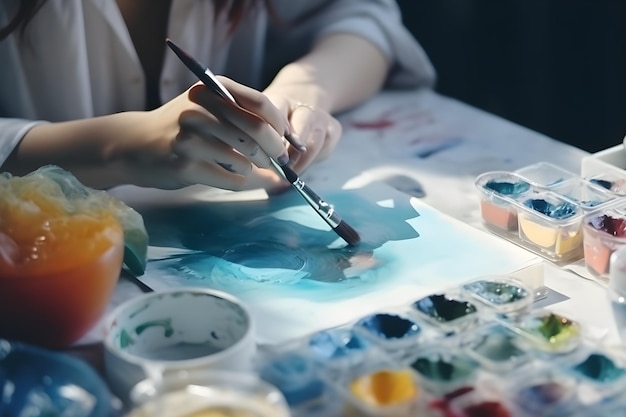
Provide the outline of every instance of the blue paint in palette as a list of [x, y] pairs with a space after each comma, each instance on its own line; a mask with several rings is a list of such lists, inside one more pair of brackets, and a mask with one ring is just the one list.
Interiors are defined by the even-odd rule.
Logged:
[[383, 313], [379, 313], [364, 318], [359, 321], [357, 325], [368, 331], [372, 335], [382, 340], [389, 340], [406, 338], [418, 335], [421, 330], [420, 326], [412, 320], [393, 314]]
[[372, 341], [372, 343], [385, 352], [391, 357], [396, 360], [404, 361], [408, 356], [412, 355], [422, 336], [422, 327], [416, 322], [408, 317], [393, 313], [377, 313], [362, 318], [354, 326], [355, 331]]
[[553, 219], [562, 220], [569, 218], [577, 214], [577, 210], [574, 204], [567, 202], [562, 202], [555, 204], [549, 202], [543, 199], [530, 199], [523, 202], [526, 207], [545, 215]]
[[432, 323], [448, 331], [455, 331], [464, 326], [470, 324], [477, 315], [477, 309], [475, 305], [467, 301], [453, 298], [444, 294], [432, 294], [417, 301], [412, 304], [412, 308]]
[[483, 304], [488, 306], [495, 311], [501, 314], [517, 313], [527, 310], [531, 305], [534, 298], [531, 292], [520, 284], [506, 278], [499, 279], [482, 279], [468, 283], [463, 286], [463, 290]]
[[485, 183], [484, 188], [494, 191], [502, 195], [513, 197], [521, 195], [530, 190], [530, 184], [524, 181], [520, 181], [514, 182], [494, 180], [490, 180]]
[[318, 332], [309, 339], [308, 346], [311, 351], [318, 357], [323, 360], [334, 360], [344, 358], [365, 352], [371, 345], [371, 343], [359, 336], [353, 331], [349, 329], [337, 329]]
[[312, 401], [321, 400], [325, 390], [325, 384], [318, 374], [315, 363], [310, 359], [303, 355], [296, 352], [289, 352], [270, 359], [260, 371], [261, 378], [272, 384], [282, 392], [288, 404], [293, 407], [302, 406]]

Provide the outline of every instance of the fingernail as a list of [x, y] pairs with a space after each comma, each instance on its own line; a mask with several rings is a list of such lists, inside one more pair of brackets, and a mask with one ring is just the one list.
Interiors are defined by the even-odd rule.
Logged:
[[288, 132], [284, 134], [284, 136], [288, 142], [298, 150], [302, 152], [306, 152], [307, 149], [305, 145], [299, 142], [299, 140], [295, 138], [293, 134], [289, 132]]
[[216, 161], [217, 164], [226, 170], [232, 173], [236, 173], [238, 172], [234, 170], [232, 164], [223, 163], [219, 162]]
[[277, 158], [277, 162], [282, 166], [286, 165], [289, 161], [289, 156], [286, 150]]

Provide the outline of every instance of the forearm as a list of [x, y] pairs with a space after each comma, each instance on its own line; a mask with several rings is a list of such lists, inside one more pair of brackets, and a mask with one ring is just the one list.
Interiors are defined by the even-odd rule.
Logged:
[[292, 96], [303, 102], [313, 105], [333, 113], [342, 111], [352, 107], [366, 100], [380, 90], [387, 76], [389, 64], [380, 50], [373, 44], [357, 35], [347, 34], [334, 34], [321, 39], [309, 54], [283, 68], [274, 79], [267, 90], [278, 89], [291, 92]]
[[38, 125], [30, 129], [2, 166], [2, 170], [10, 172], [14, 175], [23, 175], [47, 164], [54, 164], [70, 171], [85, 184], [99, 188], [105, 188], [125, 182], [123, 177], [124, 173], [110, 169], [111, 162], [110, 151], [117, 141], [127, 137], [132, 126], [133, 113], [121, 113], [90, 119]]

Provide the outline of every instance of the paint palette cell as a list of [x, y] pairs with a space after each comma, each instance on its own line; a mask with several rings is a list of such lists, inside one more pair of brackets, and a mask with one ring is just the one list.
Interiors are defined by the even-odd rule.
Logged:
[[493, 372], [509, 372], [518, 368], [523, 364], [530, 360], [530, 353], [525, 347], [523, 342], [517, 334], [505, 326], [497, 324], [493, 324], [484, 328], [470, 339], [468, 346], [468, 353], [484, 367], [488, 368]]
[[483, 173], [476, 180], [475, 184], [480, 193], [481, 200], [480, 207], [483, 220], [487, 227], [507, 232], [511, 231], [515, 232], [518, 226], [517, 217], [517, 209], [514, 203], [515, 199], [527, 193], [531, 187], [530, 183], [520, 176], [513, 173], [497, 171]]
[[297, 352], [288, 352], [273, 357], [268, 360], [260, 370], [260, 375], [262, 379], [272, 384], [281, 391], [290, 407], [301, 407], [309, 404], [313, 402], [320, 402], [324, 400], [324, 397], [326, 385], [318, 373], [315, 363], [305, 355]]
[[503, 277], [485, 277], [485, 278], [470, 282], [463, 286], [463, 290], [479, 302], [484, 304], [498, 313], [505, 314], [522, 312], [528, 309], [531, 305], [534, 298], [531, 290], [521, 283], [511, 278]]
[[511, 398], [518, 408], [529, 415], [556, 416], [568, 416], [581, 405], [577, 398], [577, 381], [562, 371], [554, 370], [546, 363], [541, 366], [533, 366], [516, 376], [506, 389], [512, 393]]
[[421, 407], [423, 394], [419, 379], [414, 371], [407, 367], [380, 366], [366, 372], [350, 377], [346, 385], [346, 390], [348, 402], [354, 409], [346, 411], [346, 415], [386, 416], [408, 417], [410, 416], [419, 415]]
[[407, 315], [394, 313], [380, 312], [364, 317], [357, 322], [354, 327], [356, 333], [362, 337], [377, 345], [391, 356], [398, 359], [405, 357], [409, 352], [411, 348], [419, 344], [422, 334], [422, 327], [414, 320]]
[[582, 378], [586, 381], [596, 385], [617, 387], [615, 386], [624, 386], [626, 379], [626, 369], [623, 362], [623, 358], [620, 360], [606, 352], [599, 350], [591, 350], [578, 361], [571, 366], [570, 370], [577, 378]]
[[583, 246], [585, 263], [588, 270], [593, 274], [597, 276], [608, 277], [610, 272], [610, 257], [616, 250], [626, 244], [626, 203], [621, 199], [608, 206], [586, 214], [583, 220]]
[[570, 352], [579, 346], [582, 339], [581, 329], [578, 323], [562, 315], [553, 312], [539, 311], [530, 314], [522, 319], [519, 323], [515, 323], [515, 327], [522, 336], [529, 340], [536, 349], [554, 353], [565, 353]]
[[473, 385], [477, 377], [479, 367], [477, 362], [461, 351], [453, 349], [444, 352], [434, 349], [431, 351], [426, 351], [421, 353], [411, 361], [410, 365], [419, 375], [424, 386], [428, 387], [429, 391], [437, 394], [444, 395], [454, 391], [464, 386], [469, 386]]
[[347, 367], [354, 368], [363, 364], [371, 353], [373, 349], [373, 343], [366, 338], [360, 335], [351, 328], [338, 328], [316, 333], [309, 338], [307, 346], [312, 357], [316, 360], [324, 364], [326, 367], [339, 370]]
[[548, 258], [564, 260], [578, 257], [582, 252], [582, 241], [581, 220], [583, 212], [577, 205], [552, 192], [546, 191], [536, 191], [520, 202], [520, 209], [518, 216], [519, 236], [521, 240], [534, 247]]
[[414, 312], [427, 321], [447, 332], [455, 332], [471, 325], [478, 317], [478, 310], [476, 305], [462, 298], [444, 293], [439, 294], [432, 294], [416, 301], [412, 305]]

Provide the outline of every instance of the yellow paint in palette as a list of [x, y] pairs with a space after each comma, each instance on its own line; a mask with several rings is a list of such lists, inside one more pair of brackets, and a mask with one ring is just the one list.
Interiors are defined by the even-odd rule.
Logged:
[[562, 228], [552, 225], [544, 225], [532, 220], [526, 216], [519, 216], [519, 225], [524, 237], [531, 242], [542, 248], [553, 251], [556, 256], [561, 256], [569, 253], [582, 246], [582, 234], [579, 227], [567, 228]]
[[415, 402], [419, 396], [420, 390], [414, 373], [407, 369], [392, 370], [388, 369], [383, 369], [364, 375], [353, 380], [350, 384], [350, 392], [357, 400], [364, 403], [367, 407], [376, 409], [393, 408], [403, 406], [409, 406]]

